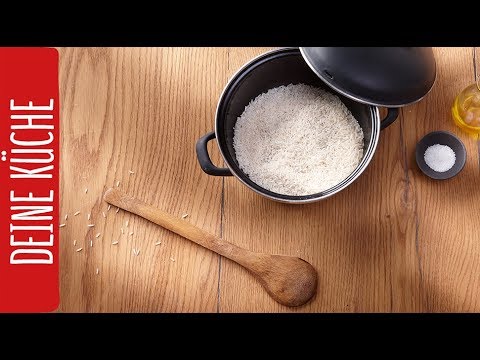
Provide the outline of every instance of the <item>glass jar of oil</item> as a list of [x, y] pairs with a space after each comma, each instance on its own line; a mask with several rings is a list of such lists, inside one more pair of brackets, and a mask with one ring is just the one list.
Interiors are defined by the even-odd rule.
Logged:
[[452, 109], [453, 118], [456, 124], [464, 131], [474, 136], [480, 136], [480, 85], [476, 83], [464, 89], [455, 99]]

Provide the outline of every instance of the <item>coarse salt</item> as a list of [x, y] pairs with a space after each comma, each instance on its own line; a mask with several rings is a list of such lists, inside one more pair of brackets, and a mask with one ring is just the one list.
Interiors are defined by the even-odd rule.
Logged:
[[424, 154], [424, 159], [427, 165], [433, 170], [437, 172], [445, 172], [451, 169], [454, 165], [456, 160], [456, 156], [454, 151], [447, 145], [435, 144], [427, 148]]

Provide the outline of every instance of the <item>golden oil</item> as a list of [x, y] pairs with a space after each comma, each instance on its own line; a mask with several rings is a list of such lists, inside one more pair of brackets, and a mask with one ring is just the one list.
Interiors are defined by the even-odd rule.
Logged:
[[478, 84], [474, 83], [463, 90], [455, 99], [452, 108], [452, 114], [456, 125], [469, 134], [475, 137], [480, 136], [480, 89]]

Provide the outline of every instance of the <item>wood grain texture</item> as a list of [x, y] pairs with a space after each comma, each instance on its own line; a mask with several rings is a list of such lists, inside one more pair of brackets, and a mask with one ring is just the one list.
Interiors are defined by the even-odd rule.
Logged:
[[[219, 257], [145, 220], [114, 209], [106, 212], [107, 205], [102, 199], [104, 190], [120, 181], [120, 189], [178, 215], [189, 213], [188, 221], [215, 234], [220, 234], [222, 179], [205, 176], [197, 164], [195, 153], [195, 141], [211, 128], [217, 98], [226, 81], [227, 49], [133, 49], [96, 49], [60, 49], [60, 76], [62, 109], [61, 212], [69, 214], [66, 227], [61, 229], [61, 311], [90, 312], [146, 312], [150, 311], [215, 312], [217, 308]], [[95, 228], [88, 230], [86, 216], [90, 211]], [[133, 256], [133, 247], [140, 249], [139, 256]], [[84, 247], [80, 253], [74, 252], [77, 247]], [[80, 215], [73, 217], [74, 211], [81, 211]], [[98, 240], [93, 236], [97, 233], [102, 233]], [[214, 158], [218, 163], [219, 155], [214, 153]], [[153, 244], [158, 241], [163, 242], [158, 247]]]
[[[60, 49], [60, 74], [62, 123], [61, 212], [69, 214], [66, 227], [61, 229], [61, 311], [88, 312], [157, 312], [439, 312], [480, 311], [480, 233], [477, 219], [480, 212], [480, 166], [478, 141], [463, 134], [453, 125], [450, 110], [455, 94], [474, 81], [473, 48], [435, 48], [438, 70], [437, 81], [431, 93], [420, 103], [402, 109], [398, 121], [382, 132], [375, 156], [365, 172], [348, 188], [323, 202], [305, 205], [289, 205], [272, 202], [250, 191], [234, 178], [214, 178], [203, 173], [197, 163], [194, 148], [196, 140], [214, 127], [214, 114], [219, 96], [228, 79], [246, 62], [268, 48], [234, 48], [110, 49]], [[101, 216], [108, 206], [100, 199], [104, 190], [117, 182], [121, 181], [119, 189], [176, 215], [188, 213], [188, 221], [239, 246], [261, 252], [300, 256], [316, 267], [319, 278], [318, 294], [307, 306], [293, 309], [277, 304], [243, 268], [144, 220], [112, 209]], [[451, 130], [464, 141], [468, 152], [467, 163], [461, 174], [448, 181], [429, 180], [417, 168], [414, 157], [415, 143], [430, 130]], [[213, 140], [210, 150], [214, 163], [222, 164]], [[86, 215], [92, 213], [93, 229], [88, 230]], [[139, 257], [132, 254], [132, 247], [140, 249]], [[82, 212], [78, 217], [72, 215], [77, 209]]]
[[405, 130], [405, 141], [408, 149], [413, 149], [416, 142], [427, 133], [434, 130], [445, 130], [453, 132], [464, 142], [467, 152], [467, 159], [465, 167], [459, 175], [447, 181], [434, 181], [422, 175], [416, 166], [412, 151], [408, 160], [416, 201], [416, 209], [418, 220], [418, 241], [427, 310], [437, 312], [480, 312], [480, 228], [477, 220], [480, 213], [480, 198], [479, 145], [477, 140], [465, 134], [455, 126], [452, 120], [451, 109], [455, 96], [474, 81], [473, 48], [449, 48], [447, 49], [434, 49], [438, 68], [437, 81], [429, 97], [412, 108], [403, 110], [404, 124], [411, 124]]

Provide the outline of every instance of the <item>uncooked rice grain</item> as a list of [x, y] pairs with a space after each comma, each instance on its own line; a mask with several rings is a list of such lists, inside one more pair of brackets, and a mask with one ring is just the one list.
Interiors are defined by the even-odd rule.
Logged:
[[62, 224], [60, 224], [59, 227], [61, 228], [66, 226], [66, 224], [64, 223]]
[[246, 108], [235, 124], [233, 144], [239, 166], [253, 182], [266, 189], [280, 194], [297, 196], [315, 194], [326, 190], [338, 184], [352, 173], [361, 161], [363, 154], [363, 132], [355, 118], [338, 97], [319, 88], [302, 84], [290, 85], [271, 89], [255, 98]]

